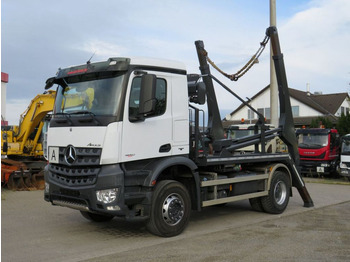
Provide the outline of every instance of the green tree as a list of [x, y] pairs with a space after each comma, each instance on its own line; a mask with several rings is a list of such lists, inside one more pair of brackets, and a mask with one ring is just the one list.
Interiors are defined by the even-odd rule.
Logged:
[[319, 116], [316, 118], [312, 119], [310, 126], [310, 128], [318, 128], [321, 126], [319, 125], [324, 125], [325, 128], [333, 128], [334, 126], [334, 124], [328, 119], [324, 117], [320, 116]]
[[345, 115], [343, 114], [342, 114], [338, 121], [337, 125], [337, 129], [340, 135], [342, 136], [350, 133], [350, 114]]

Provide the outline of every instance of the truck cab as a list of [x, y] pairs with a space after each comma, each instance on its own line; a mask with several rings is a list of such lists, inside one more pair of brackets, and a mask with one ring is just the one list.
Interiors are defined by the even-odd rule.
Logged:
[[350, 182], [350, 134], [347, 134], [341, 138], [341, 145], [340, 164], [340, 175], [348, 178]]
[[298, 140], [298, 145], [300, 157], [300, 162], [302, 173], [306, 175], [331, 175], [336, 173], [339, 165], [339, 158], [340, 140], [339, 135], [336, 129], [312, 128], [306, 129], [298, 129], [296, 133]]

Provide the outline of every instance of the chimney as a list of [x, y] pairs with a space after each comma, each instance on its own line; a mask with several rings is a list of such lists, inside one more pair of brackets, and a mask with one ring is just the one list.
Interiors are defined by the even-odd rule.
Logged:
[[307, 95], [308, 96], [310, 96], [311, 95], [310, 90], [310, 83], [306, 83]]

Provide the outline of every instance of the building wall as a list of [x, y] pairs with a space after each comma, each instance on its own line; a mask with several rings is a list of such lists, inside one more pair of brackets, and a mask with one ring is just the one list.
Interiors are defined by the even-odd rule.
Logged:
[[345, 99], [338, 110], [337, 111], [335, 115], [338, 117], [340, 117], [342, 113], [346, 114], [350, 114], [350, 101], [346, 99]]
[[291, 98], [291, 106], [299, 106], [299, 115], [297, 116], [301, 117], [318, 116], [322, 116], [322, 113], [308, 106], [293, 98]]

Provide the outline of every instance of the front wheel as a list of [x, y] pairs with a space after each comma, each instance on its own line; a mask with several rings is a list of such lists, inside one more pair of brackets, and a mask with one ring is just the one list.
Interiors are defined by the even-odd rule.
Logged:
[[191, 209], [191, 200], [188, 191], [184, 185], [176, 181], [170, 180], [165, 180], [158, 183], [153, 194], [152, 204], [150, 218], [147, 224], [147, 229], [153, 234], [165, 237], [170, 237], [178, 235], [184, 230], [188, 223]]
[[290, 193], [290, 181], [289, 176], [285, 173], [280, 171], [276, 171], [273, 175], [270, 186], [269, 194], [266, 196], [261, 198], [261, 203], [263, 208], [265, 212], [274, 214], [278, 214], [283, 213], [287, 206], [289, 201]]

